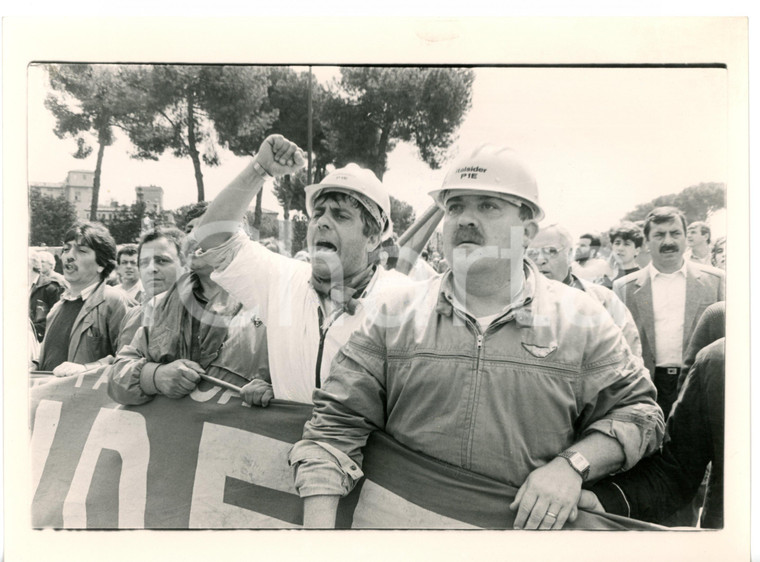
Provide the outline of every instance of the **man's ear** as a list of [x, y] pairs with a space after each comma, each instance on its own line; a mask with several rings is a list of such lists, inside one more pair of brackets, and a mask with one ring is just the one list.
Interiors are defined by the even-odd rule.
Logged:
[[523, 241], [523, 247], [527, 248], [538, 233], [539, 227], [536, 221], [532, 220], [528, 220], [523, 223], [524, 228]]
[[377, 249], [380, 245], [381, 241], [380, 234], [374, 234], [367, 237], [366, 248], [368, 253], [370, 253]]

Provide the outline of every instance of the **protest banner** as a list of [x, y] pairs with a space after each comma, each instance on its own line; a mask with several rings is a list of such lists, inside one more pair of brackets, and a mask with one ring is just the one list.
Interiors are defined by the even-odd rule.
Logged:
[[[247, 407], [234, 391], [204, 382], [190, 395], [177, 401], [160, 396], [139, 407], [127, 407], [114, 403], [107, 395], [107, 376], [97, 371], [68, 379], [33, 375], [30, 411], [33, 497], [32, 528], [95, 529], [233, 529], [296, 528], [302, 526], [302, 503], [295, 489], [287, 458], [290, 447], [301, 437], [303, 425], [311, 416], [311, 406], [275, 400], [268, 408]], [[507, 508], [517, 489], [411, 451], [384, 434], [376, 431], [365, 448], [364, 477], [349, 496], [341, 500], [337, 521], [338, 528], [449, 529], [511, 529], [515, 515]], [[659, 529], [654, 525], [610, 515], [582, 512], [568, 528], [591, 529]]]

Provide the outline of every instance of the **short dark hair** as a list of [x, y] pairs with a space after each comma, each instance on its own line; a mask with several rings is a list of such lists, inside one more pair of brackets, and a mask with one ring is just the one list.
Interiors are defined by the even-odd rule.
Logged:
[[363, 227], [362, 232], [364, 236], [369, 237], [375, 235], [380, 235], [382, 229], [369, 212], [357, 199], [345, 193], [335, 191], [331, 191], [318, 195], [313, 202], [313, 207], [316, 207], [319, 202], [334, 201], [338, 203], [347, 202], [353, 207], [360, 209], [360, 214]]
[[138, 249], [136, 245], [132, 244], [127, 244], [119, 248], [117, 252], [117, 259], [116, 257], [117, 264], [121, 264], [121, 258], [123, 255], [132, 256], [136, 256], [138, 253]]
[[585, 238], [590, 240], [590, 246], [600, 248], [601, 246], [601, 241], [600, 237], [594, 234], [590, 233], [585, 233], [578, 238], [583, 239]]
[[625, 222], [609, 231], [609, 240], [612, 245], [618, 237], [624, 241], [629, 241], [633, 242], [636, 248], [640, 248], [643, 244], [644, 238], [642, 231], [635, 223]]
[[700, 228], [700, 232], [702, 236], [707, 236], [707, 243], [710, 244], [711, 240], [711, 230], [709, 226], [705, 222], [701, 221], [695, 221], [688, 225], [686, 232], [690, 229], [698, 227]]
[[95, 222], [83, 221], [77, 223], [65, 233], [63, 240], [63, 244], [74, 241], [79, 245], [87, 246], [94, 251], [97, 264], [103, 268], [100, 274], [101, 280], [107, 278], [117, 265], [116, 258], [117, 249], [116, 244], [111, 234], [103, 224]]
[[651, 224], [660, 224], [673, 221], [679, 219], [683, 227], [684, 235], [686, 232], [686, 219], [682, 212], [677, 208], [670, 206], [664, 206], [652, 209], [647, 215], [645, 219], [643, 231], [646, 239], [649, 240], [649, 233], [651, 228]]
[[158, 226], [146, 232], [141, 236], [137, 250], [138, 260], [139, 261], [142, 248], [144, 244], [162, 238], [166, 239], [174, 245], [181, 263], [184, 263], [184, 255], [182, 251], [182, 247], [185, 237], [185, 233], [174, 227], [166, 227]]

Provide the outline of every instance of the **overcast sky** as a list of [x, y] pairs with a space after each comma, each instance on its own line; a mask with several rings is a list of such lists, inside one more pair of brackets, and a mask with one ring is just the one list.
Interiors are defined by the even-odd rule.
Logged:
[[[473, 88], [472, 108], [463, 123], [450, 155], [464, 155], [485, 141], [512, 147], [522, 154], [537, 175], [541, 202], [547, 213], [543, 224], [562, 223], [576, 236], [587, 230], [602, 231], [614, 225], [625, 213], [659, 195], [674, 193], [700, 182], [726, 182], [727, 108], [726, 71], [721, 69], [478, 68]], [[129, 159], [129, 141], [119, 136], [117, 142], [106, 150], [103, 164], [101, 202], [106, 205], [112, 198], [124, 204], [134, 202], [134, 186], [154, 184], [164, 188], [164, 207], [170, 209], [195, 201], [196, 189], [191, 160], [164, 156], [157, 162]], [[95, 154], [81, 161], [73, 158], [74, 140], [60, 140], [53, 134], [54, 120], [43, 104], [48, 85], [45, 71], [32, 65], [29, 70], [29, 180], [60, 183], [70, 169], [95, 169]], [[432, 203], [426, 192], [439, 187], [445, 170], [432, 170], [420, 160], [413, 146], [401, 143], [389, 156], [387, 172], [383, 180], [392, 195], [409, 203], [420, 213]], [[245, 160], [221, 150], [221, 167], [203, 169], [207, 198], [212, 199], [245, 165]], [[274, 210], [280, 209], [269, 185], [265, 186], [264, 207]], [[321, 81], [337, 74], [336, 68], [321, 68], [316, 75]], [[713, 224], [717, 235], [724, 233], [725, 224]]]

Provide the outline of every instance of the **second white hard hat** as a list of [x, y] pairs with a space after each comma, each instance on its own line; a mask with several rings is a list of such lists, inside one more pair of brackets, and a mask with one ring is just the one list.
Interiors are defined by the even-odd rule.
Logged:
[[[389, 196], [384, 186], [371, 170], [361, 167], [354, 163], [350, 163], [344, 167], [334, 170], [324, 177], [320, 183], [305, 187], [305, 202], [308, 215], [312, 217], [314, 201], [321, 191], [337, 191], [353, 196], [375, 217], [381, 228], [381, 233], [383, 238], [387, 237], [392, 232], [392, 225], [390, 217], [391, 205]], [[363, 199], [368, 199], [373, 203], [377, 205], [378, 209], [371, 209]], [[379, 208], [380, 214], [376, 213]]]

